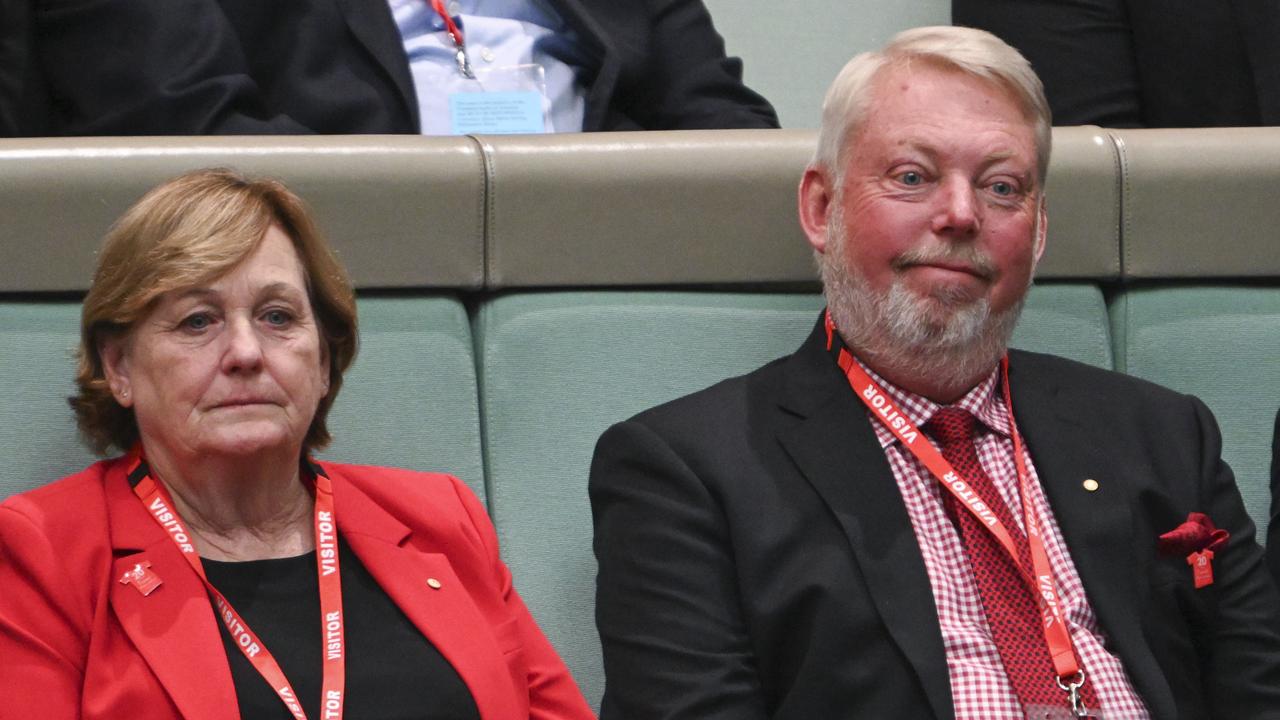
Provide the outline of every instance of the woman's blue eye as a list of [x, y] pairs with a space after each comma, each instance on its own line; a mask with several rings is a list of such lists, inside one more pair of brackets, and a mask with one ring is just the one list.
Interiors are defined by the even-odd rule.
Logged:
[[186, 327], [193, 330], [202, 330], [207, 328], [211, 324], [208, 316], [202, 313], [192, 315], [184, 319], [183, 324]]
[[919, 172], [913, 171], [909, 171], [902, 174], [900, 178], [904, 185], [913, 186], [920, 185], [923, 181], [923, 177]]
[[1006, 196], [1014, 194], [1014, 186], [1010, 183], [1000, 181], [1002, 182], [996, 182], [992, 184], [991, 188], [994, 193], [1001, 196]]
[[272, 325], [285, 325], [291, 320], [291, 316], [287, 313], [281, 310], [272, 310], [267, 312], [264, 316], [265, 321]]

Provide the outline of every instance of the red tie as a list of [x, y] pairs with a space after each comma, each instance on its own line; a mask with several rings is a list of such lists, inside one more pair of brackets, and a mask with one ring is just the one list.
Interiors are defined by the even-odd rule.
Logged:
[[[1038, 604], [1023, 575], [993, 535], [952, 493], [943, 491], [944, 507], [958, 528], [970, 562], [992, 635], [1007, 675], [1023, 707], [1037, 705], [1060, 707], [1068, 705], [1068, 695], [1055, 683], [1055, 672], [1041, 627]], [[1023, 568], [1031, 568], [1029, 547], [1025, 536], [1013, 519], [1008, 506], [979, 462], [973, 440], [975, 419], [968, 411], [954, 407], [945, 407], [938, 411], [923, 428], [939, 444], [942, 455], [969, 486], [996, 515], [1012, 536]], [[1080, 695], [1088, 708], [1099, 708], [1090, 683], [1086, 683]]]

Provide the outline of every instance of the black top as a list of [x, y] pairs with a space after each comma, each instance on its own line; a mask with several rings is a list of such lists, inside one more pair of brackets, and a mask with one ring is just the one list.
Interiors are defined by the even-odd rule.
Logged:
[[[346, 677], [346, 717], [373, 720], [444, 720], [479, 719], [472, 695], [454, 669], [390, 599], [343, 540], [339, 541], [347, 650]], [[274, 656], [299, 698], [308, 718], [320, 718], [322, 649], [321, 620], [315, 552], [292, 558], [239, 562], [202, 561], [211, 583], [220, 590]], [[236, 690], [241, 717], [253, 720], [292, 719], [283, 702], [235, 645], [227, 629], [218, 622]]]

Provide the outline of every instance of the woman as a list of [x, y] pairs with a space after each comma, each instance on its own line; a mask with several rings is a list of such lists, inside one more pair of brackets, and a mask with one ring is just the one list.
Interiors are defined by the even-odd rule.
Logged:
[[497, 552], [496, 535], [480, 504], [459, 480], [444, 475], [312, 461], [308, 453], [327, 444], [326, 417], [356, 350], [356, 316], [352, 287], [296, 196], [274, 181], [249, 181], [227, 170], [194, 172], [156, 187], [124, 214], [107, 236], [83, 310], [77, 395], [70, 399], [83, 434], [100, 454], [115, 446], [126, 454], [0, 504], [0, 716], [52, 718], [359, 718], [588, 718], [592, 715], [566, 669], [525, 609]]

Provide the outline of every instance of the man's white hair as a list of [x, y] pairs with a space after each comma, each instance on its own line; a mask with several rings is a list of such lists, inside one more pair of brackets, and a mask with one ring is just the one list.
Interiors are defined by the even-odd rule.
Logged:
[[933, 63], [997, 84], [1010, 92], [1034, 125], [1039, 185], [1042, 189], [1051, 153], [1051, 114], [1042, 84], [1029, 63], [1018, 51], [989, 32], [971, 28], [951, 26], [912, 28], [897, 34], [880, 50], [861, 53], [848, 62], [830, 86], [825, 97], [817, 146], [812, 165], [824, 169], [840, 188], [850, 140], [865, 117], [871, 104], [875, 78], [886, 68], [907, 66], [914, 61]]

